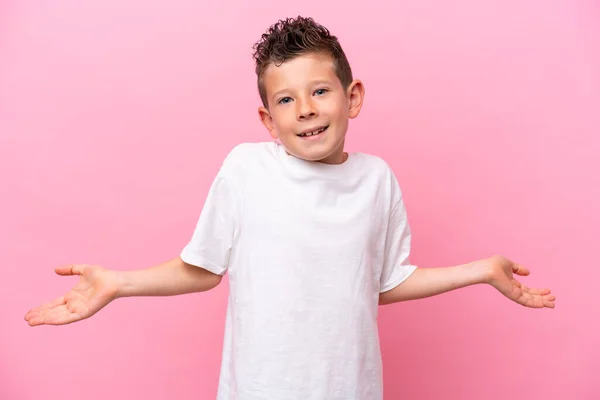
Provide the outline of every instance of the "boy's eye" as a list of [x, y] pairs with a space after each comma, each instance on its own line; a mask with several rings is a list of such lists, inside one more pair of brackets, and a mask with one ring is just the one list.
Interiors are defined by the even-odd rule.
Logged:
[[[278, 104], [286, 104], [292, 101], [292, 98], [288, 97], [285, 97], [278, 100]], [[324, 95], [327, 91], [328, 93], [328, 89], [317, 89], [314, 93], [319, 96]]]

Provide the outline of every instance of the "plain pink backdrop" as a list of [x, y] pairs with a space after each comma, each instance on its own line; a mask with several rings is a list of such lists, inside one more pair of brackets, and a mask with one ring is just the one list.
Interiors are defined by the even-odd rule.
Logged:
[[142, 269], [176, 256], [189, 239], [210, 184], [224, 156], [237, 142], [269, 140], [256, 112], [259, 104], [250, 47], [270, 24], [286, 16], [309, 15], [333, 30], [346, 50], [356, 77], [363, 80], [368, 93], [361, 116], [350, 124], [347, 149], [377, 154], [391, 163], [403, 187], [414, 235], [413, 262], [423, 266], [447, 266], [501, 253], [529, 267], [533, 274], [522, 281], [531, 286], [549, 286], [557, 296], [556, 310], [533, 310], [516, 306], [489, 287], [472, 287], [432, 298], [380, 308], [386, 399], [600, 399], [600, 337], [598, 303], [600, 216], [600, 7], [593, 1], [395, 1], [383, 2], [305, 1], [300, 5], [271, 1], [70, 1], [0, 1], [0, 400], [105, 399], [214, 399], [218, 377], [227, 291], [227, 282], [209, 293], [165, 298], [130, 298], [117, 301], [91, 319], [68, 326], [30, 328], [22, 318], [28, 309], [64, 293], [77, 279], [56, 276], [52, 268], [63, 263], [97, 263], [115, 269]]

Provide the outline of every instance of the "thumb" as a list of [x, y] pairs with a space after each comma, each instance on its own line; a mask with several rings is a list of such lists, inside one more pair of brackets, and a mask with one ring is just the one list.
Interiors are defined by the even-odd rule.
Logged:
[[59, 275], [64, 276], [79, 275], [82, 273], [84, 266], [75, 264], [71, 264], [69, 265], [65, 265], [59, 266], [55, 268], [55, 272]]
[[513, 266], [513, 273], [514, 273], [521, 276], [525, 276], [529, 275], [530, 271], [522, 265], [514, 263]]

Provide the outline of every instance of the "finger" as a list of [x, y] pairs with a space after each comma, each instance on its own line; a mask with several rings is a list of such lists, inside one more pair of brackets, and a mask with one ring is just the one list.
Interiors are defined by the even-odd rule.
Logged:
[[520, 304], [526, 307], [535, 308], [543, 308], [544, 306], [544, 301], [541, 295], [532, 295], [528, 292], [524, 290], [516, 301]]
[[[535, 298], [530, 295], [531, 294], [524, 292], [521, 297], [521, 301], [524, 306], [534, 308], [538, 307], [540, 306], [536, 306], [536, 303]], [[540, 303], [541, 302], [536, 302], [538, 303]]]
[[68, 264], [70, 265], [65, 265], [59, 266], [55, 268], [55, 272], [59, 275], [66, 276], [74, 275], [78, 275], [81, 274], [84, 266], [79, 264]]
[[546, 288], [538, 289], [540, 288], [527, 288], [528, 293], [535, 295], [546, 295], [550, 294], [550, 289]]
[[35, 326], [39, 325], [48, 324], [57, 318], [61, 313], [65, 313], [67, 310], [66, 305], [62, 305], [52, 309], [48, 309], [36, 312], [31, 314], [28, 322], [30, 326]]
[[56, 306], [52, 308], [43, 308], [39, 307], [30, 311], [26, 316], [25, 319], [31, 324], [36, 321], [43, 323], [44, 320], [56, 314], [56, 310], [60, 307], [66, 307], [66, 304], [56, 305]]
[[554, 308], [555, 306], [555, 299], [556, 299], [554, 295], [547, 295], [543, 296], [543, 302], [545, 307], [550, 308]]
[[30, 319], [28, 322], [30, 326], [47, 325], [62, 325], [74, 322], [82, 319], [80, 315], [76, 313], [72, 312], [68, 309], [67, 305], [63, 305], [51, 310], [50, 310], [35, 317]]
[[62, 296], [52, 301], [42, 305], [29, 310], [25, 317], [26, 320], [31, 317], [38, 314], [43, 311], [46, 310], [62, 305], [66, 303], [65, 297], [63, 296]]
[[553, 301], [545, 301], [544, 303], [545, 307], [550, 308], [555, 308], [555, 302]]
[[48, 324], [51, 325], [63, 325], [72, 323], [81, 320], [82, 318], [79, 314], [70, 312], [68, 313], [58, 315], [55, 319], [51, 320]]
[[537, 308], [555, 308], [555, 296], [551, 295], [535, 295], [523, 294], [520, 300], [520, 303], [528, 307]]
[[62, 305], [66, 303], [66, 299], [65, 296], [61, 296], [50, 302], [42, 305], [42, 306], [38, 307], [41, 309], [47, 309]]
[[522, 276], [526, 276], [530, 274], [530, 271], [526, 268], [523, 266], [519, 264], [513, 263], [513, 273], [515, 273], [518, 275]]
[[544, 307], [544, 303], [541, 297], [537, 296], [536, 296], [528, 299], [527, 304], [528, 307], [533, 308], [542, 308]]

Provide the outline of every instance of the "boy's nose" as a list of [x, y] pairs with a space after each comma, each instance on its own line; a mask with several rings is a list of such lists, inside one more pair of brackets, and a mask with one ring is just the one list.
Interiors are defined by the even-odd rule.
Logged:
[[298, 106], [297, 115], [299, 120], [302, 120], [313, 117], [317, 115], [317, 110], [313, 102], [311, 101], [305, 101], [303, 102], [297, 102]]

